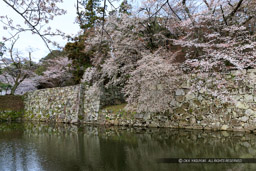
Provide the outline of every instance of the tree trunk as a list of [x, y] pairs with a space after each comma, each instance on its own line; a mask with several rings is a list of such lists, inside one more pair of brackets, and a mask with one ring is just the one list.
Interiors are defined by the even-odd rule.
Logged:
[[14, 94], [19, 84], [16, 83], [11, 89], [11, 95], [15, 95]]

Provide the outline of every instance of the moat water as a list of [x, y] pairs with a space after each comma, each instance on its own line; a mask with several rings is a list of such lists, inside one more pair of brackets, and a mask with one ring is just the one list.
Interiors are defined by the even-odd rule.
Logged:
[[99, 171], [103, 170], [116, 171], [129, 170], [136, 171], [185, 170], [225, 170], [229, 171], [234, 170], [256, 170], [256, 163], [182, 163], [161, 163], [158, 159], [165, 158], [231, 158], [256, 158], [256, 135], [242, 132], [216, 132], [197, 130], [186, 130], [160, 129], [116, 127], [92, 126], [79, 126], [62, 124], [24, 123], [0, 123], [0, 171], [60, 171], [92, 170]]

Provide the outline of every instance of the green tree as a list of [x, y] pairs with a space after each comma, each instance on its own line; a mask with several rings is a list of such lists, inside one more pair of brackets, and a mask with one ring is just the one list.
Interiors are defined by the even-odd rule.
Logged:
[[[79, 2], [78, 1], [77, 8], [77, 13], [80, 26], [80, 28], [84, 30], [85, 33], [88, 29], [92, 29], [98, 22], [102, 21], [103, 18], [101, 17], [103, 13], [104, 9], [103, 7], [100, 7], [101, 0], [83, 0]], [[81, 10], [81, 5], [83, 8], [83, 10]]]
[[73, 74], [74, 79], [75, 83], [79, 83], [81, 78], [82, 78], [84, 71], [86, 68], [91, 66], [91, 62], [90, 59], [93, 52], [91, 51], [85, 52], [85, 44], [84, 46], [85, 35], [82, 35], [76, 38], [75, 37], [75, 42], [70, 42], [65, 45], [65, 49], [64, 49], [68, 54], [68, 58], [71, 59], [72, 59], [72, 66], [74, 67]]
[[85, 45], [84, 43], [86, 39], [90, 34], [93, 30], [94, 27], [103, 20], [103, 17], [104, 7], [100, 7], [101, 0], [80, 0], [82, 1], [78, 1], [77, 8], [77, 16], [80, 27], [84, 32], [83, 33], [83, 34], [73, 39], [73, 42], [68, 42], [65, 47], [65, 51], [68, 55], [68, 59], [72, 59], [72, 64], [75, 69], [73, 72], [73, 76], [75, 81], [75, 83], [79, 83], [81, 78], [82, 78], [84, 71], [86, 68], [91, 66], [91, 62], [90, 59], [92, 56], [94, 51], [92, 50], [85, 51]]

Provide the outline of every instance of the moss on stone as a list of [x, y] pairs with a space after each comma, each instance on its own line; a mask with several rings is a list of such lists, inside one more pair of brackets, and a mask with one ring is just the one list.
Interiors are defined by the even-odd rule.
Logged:
[[78, 118], [79, 120], [83, 120], [84, 118], [84, 116], [83, 115], [79, 115]]
[[[124, 104], [116, 105], [107, 106], [102, 109], [99, 113], [104, 114], [104, 113], [107, 114], [111, 114], [116, 116], [116, 117], [125, 119], [130, 118], [136, 114], [136, 112], [125, 110], [125, 106], [127, 105], [125, 102]], [[106, 116], [106, 120], [110, 119], [110, 118]], [[103, 112], [104, 111], [106, 112]]]
[[30, 117], [32, 119], [36, 116], [33, 114], [31, 114]]
[[121, 112], [125, 112], [125, 109], [124, 109], [127, 104], [119, 104], [121, 105], [117, 105], [107, 106], [101, 110], [105, 110], [109, 112], [117, 114], [118, 113], [121, 111]]
[[188, 109], [188, 113], [192, 114], [193, 110], [194, 109], [190, 108]]
[[14, 121], [18, 119], [21, 119], [23, 115], [24, 111], [22, 110], [18, 111], [7, 110], [3, 111], [0, 111], [0, 121]]

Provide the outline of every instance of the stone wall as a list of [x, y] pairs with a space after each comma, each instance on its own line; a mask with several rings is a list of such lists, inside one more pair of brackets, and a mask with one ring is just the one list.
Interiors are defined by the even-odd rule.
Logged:
[[82, 111], [83, 111], [80, 116], [83, 116], [80, 118], [80, 122], [86, 123], [90, 123], [97, 122], [98, 118], [98, 116], [99, 110], [101, 106], [100, 105], [101, 100], [100, 96], [101, 94], [100, 90], [96, 87], [92, 86], [91, 87], [87, 86], [85, 86], [84, 92], [84, 96], [82, 106]]
[[180, 77], [182, 84], [178, 85], [173, 93], [173, 97], [170, 102], [171, 110], [163, 114], [135, 113], [137, 114], [124, 114], [120, 111], [119, 115], [109, 111], [103, 111], [102, 117], [105, 117], [105, 124], [154, 127], [188, 128], [189, 129], [223, 130], [246, 131], [256, 132], [256, 70], [243, 70], [241, 71], [233, 71], [225, 73], [205, 73], [184, 75]]
[[59, 88], [53, 88], [38, 90], [31, 92], [28, 93], [25, 98], [25, 119], [37, 120], [44, 121], [69, 122], [77, 122], [78, 120], [79, 105], [80, 85], [76, 85], [76, 86], [65, 87]]
[[50, 121], [56, 122], [75, 123], [79, 122], [82, 123], [93, 123], [98, 122], [98, 117], [99, 109], [106, 105], [117, 104], [124, 102], [123, 97], [120, 90], [114, 87], [107, 89], [101, 89], [95, 86], [90, 86], [83, 84], [78, 85], [65, 87], [53, 88], [38, 90], [28, 93], [25, 97], [25, 119], [31, 120]]
[[94, 87], [89, 87], [82, 84], [75, 86], [39, 90], [29, 93], [25, 101], [25, 113], [26, 118], [37, 120], [76, 123], [74, 122], [105, 124], [133, 126], [160, 127], [185, 128], [192, 129], [228, 130], [247, 131], [256, 131], [256, 70], [242, 70], [240, 71], [232, 71], [225, 73], [205, 73], [184, 75], [180, 77], [181, 83], [177, 87], [173, 93], [173, 97], [170, 101], [170, 108], [169, 112], [159, 114], [153, 113], [136, 113], [121, 111], [117, 113], [103, 110], [99, 111], [103, 106], [110, 104], [115, 104], [115, 99], [120, 100], [119, 94], [112, 91], [103, 91]]
[[97, 114], [99, 110], [99, 102], [97, 94], [93, 94], [91, 89], [83, 84], [79, 84], [79, 85], [64, 87], [55, 88], [51, 88], [29, 92], [25, 97], [25, 113], [24, 118], [28, 120], [51, 121], [55, 122], [76, 123], [82, 121], [93, 120], [97, 119]]
[[[201, 129], [231, 130], [238, 130], [253, 131], [256, 127], [256, 85], [256, 70], [244, 70], [240, 71], [233, 71], [219, 74], [213, 73], [208, 73], [183, 76], [184, 81], [183, 84], [178, 87], [174, 93], [175, 98], [172, 100], [171, 105], [173, 109], [170, 119], [170, 126], [178, 122], [178, 127]], [[191, 90], [193, 86], [195, 91]], [[200, 88], [195, 88], [196, 85]]]

